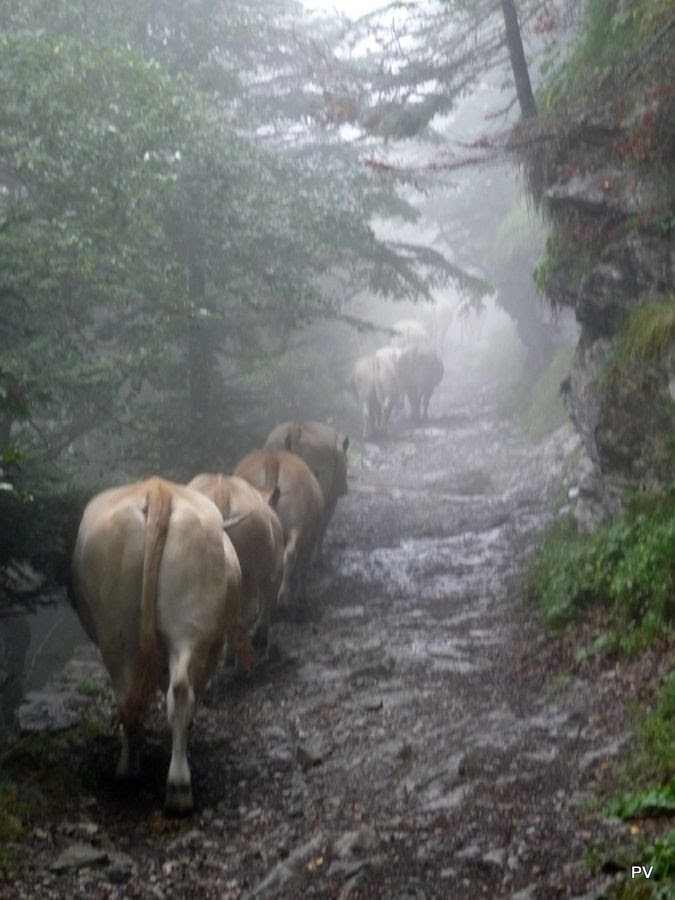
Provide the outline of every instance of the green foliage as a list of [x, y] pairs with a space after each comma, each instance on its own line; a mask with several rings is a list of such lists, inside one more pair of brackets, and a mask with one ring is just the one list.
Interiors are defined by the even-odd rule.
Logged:
[[675, 213], [667, 213], [658, 221], [658, 228], [660, 233], [664, 238], [675, 230]]
[[563, 66], [551, 80], [540, 103], [547, 109], [576, 105], [580, 98], [589, 98], [607, 76], [624, 71], [627, 61], [641, 52], [649, 35], [663, 25], [672, 10], [671, 0], [590, 0], [586, 5], [578, 42]]
[[21, 819], [18, 814], [20, 807], [17, 786], [6, 782], [0, 783], [0, 845], [8, 841], [15, 840], [23, 834], [23, 827]]
[[81, 795], [84, 789], [83, 772], [69, 762], [66, 756], [67, 738], [57, 734], [46, 733], [27, 737], [8, 747], [0, 747], [0, 762], [2, 766], [2, 776], [0, 780], [0, 870], [23, 864], [23, 860], [12, 853], [10, 841], [20, 839], [25, 833], [38, 824], [46, 811], [63, 805], [63, 796]]
[[640, 307], [633, 312], [624, 330], [616, 355], [617, 364], [622, 364], [630, 360], [659, 361], [675, 346], [675, 295], [658, 304], [649, 304]]
[[[555, 230], [547, 238], [545, 252], [535, 269], [533, 275], [536, 288], [542, 296], [563, 294], [574, 298], [580, 280], [591, 268], [593, 257], [592, 249], [595, 243], [592, 233], [578, 214], [561, 217]], [[562, 283], [566, 284], [564, 290], [558, 291], [551, 290], [554, 286], [558, 287]]]
[[23, 419], [31, 422], [20, 430], [16, 445], [34, 454], [54, 456], [80, 433], [98, 425], [113, 413], [121, 386], [144, 365], [142, 348], [156, 330], [159, 299], [170, 297], [175, 284], [171, 259], [161, 224], [162, 205], [175, 185], [175, 154], [184, 149], [192, 128], [199, 127], [199, 103], [176, 90], [158, 69], [125, 51], [104, 51], [91, 45], [66, 40], [6, 35], [0, 36], [0, 90], [4, 125], [0, 139], [0, 157], [12, 174], [2, 205], [3, 227], [0, 233], [0, 294], [3, 306], [3, 327], [0, 337], [0, 366], [18, 387], [24, 400]]
[[658, 881], [669, 882], [670, 886], [664, 883], [661, 896], [665, 899], [672, 888], [672, 884], [675, 879], [675, 829], [672, 829], [661, 838], [656, 839], [653, 843], [647, 847], [645, 854], [648, 866], [654, 866], [653, 877]]
[[[0, 285], [0, 528], [12, 536], [2, 547], [2, 559], [24, 552], [34, 559], [65, 545], [63, 523], [51, 516], [68, 488], [94, 488], [160, 471], [170, 477], [194, 475], [194, 466], [213, 466], [248, 436], [278, 420], [279, 392], [246, 381], [260, 332], [269, 334], [262, 365], [274, 372], [273, 356], [295, 330], [324, 317], [339, 318], [346, 295], [366, 289], [385, 296], [426, 296], [432, 279], [463, 276], [437, 252], [377, 240], [370, 220], [393, 215], [412, 222], [417, 214], [389, 176], [360, 164], [356, 153], [336, 142], [312, 140], [307, 123], [307, 60], [316, 45], [297, 16], [300, 6], [287, 0], [165, 2], [121, 0], [113, 5], [86, 0], [8, 0], [0, 11]], [[310, 380], [299, 352], [275, 365], [290, 393], [311, 401], [311, 388], [332, 397], [331, 369]], [[288, 142], [290, 116], [297, 116]]]
[[[671, 830], [650, 841], [641, 838], [612, 850], [610, 858], [613, 864], [621, 867], [626, 873], [630, 873], [631, 866], [637, 863], [650, 871], [649, 879], [632, 879], [628, 877], [615, 885], [610, 896], [619, 900], [673, 900], [673, 881], [675, 877], [675, 830]], [[596, 848], [594, 853], [588, 858], [590, 868], [599, 868], [601, 863], [607, 861], [607, 850], [603, 848]]]
[[675, 777], [662, 787], [653, 787], [646, 790], [628, 795], [622, 795], [614, 800], [609, 807], [609, 813], [623, 819], [630, 819], [650, 817], [669, 814], [675, 812]]
[[25, 830], [22, 816], [18, 790], [16, 785], [10, 782], [0, 781], [0, 874], [16, 865], [18, 861], [16, 854], [11, 851], [11, 842], [19, 840], [24, 834]]
[[598, 645], [597, 649], [631, 652], [670, 630], [675, 619], [675, 485], [665, 494], [646, 501], [642, 498], [617, 521], [588, 537], [577, 535], [572, 522], [563, 521], [547, 536], [531, 567], [527, 582], [527, 595], [541, 605], [546, 619], [555, 628], [576, 619], [583, 610], [599, 605], [608, 611], [611, 624], [611, 639]]
[[675, 744], [675, 672], [671, 672], [666, 678], [658, 697], [653, 711], [639, 727], [639, 743], [640, 751], [635, 769], [644, 778], [660, 779], [665, 782], [669, 777], [672, 787], [672, 781], [675, 776], [675, 758], [673, 751]]
[[96, 697], [104, 695], [106, 691], [105, 687], [97, 682], [89, 681], [85, 681], [80, 683], [77, 687], [78, 692], [84, 696], [89, 697]]
[[564, 345], [557, 350], [552, 360], [531, 386], [523, 394], [523, 386], [519, 385], [514, 392], [514, 400], [511, 405], [511, 412], [533, 441], [538, 441], [569, 420], [561, 392], [561, 384], [569, 373], [575, 349], [569, 345]]
[[[619, 897], [623, 900], [636, 900], [644, 897], [653, 900], [670, 900], [672, 884], [675, 877], [675, 829], [667, 829], [648, 841], [641, 837], [614, 851], [612, 855], [625, 862], [626, 868], [639, 858], [640, 865], [652, 869], [649, 885], [642, 884], [638, 891], [634, 883], [629, 883]], [[647, 726], [642, 726], [639, 733], [642, 748], [638, 755], [633, 783], [643, 784], [660, 778], [664, 772], [673, 772], [674, 763], [672, 750], [675, 742], [675, 707], [672, 702], [669, 714], [664, 717], [663, 710], [657, 710], [647, 721]], [[670, 820], [675, 810], [675, 776], [667, 774], [660, 785], [619, 795], [610, 801], [606, 808], [607, 814], [626, 820]], [[667, 757], [657, 755], [653, 746], [647, 742], [647, 734], [652, 734], [655, 722], [666, 739], [660, 746], [667, 751]], [[675, 696], [675, 675], [670, 675], [671, 696]]]

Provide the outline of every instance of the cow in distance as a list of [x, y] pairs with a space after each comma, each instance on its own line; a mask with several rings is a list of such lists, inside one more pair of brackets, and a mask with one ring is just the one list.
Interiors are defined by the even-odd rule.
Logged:
[[285, 450], [294, 453], [303, 459], [317, 479], [321, 487], [324, 503], [324, 509], [321, 527], [316, 549], [317, 554], [321, 553], [326, 530], [335, 510], [338, 499], [348, 493], [347, 473], [348, 467], [347, 453], [349, 446], [349, 438], [342, 435], [330, 425], [311, 420], [285, 422], [278, 425], [269, 433], [264, 449]]

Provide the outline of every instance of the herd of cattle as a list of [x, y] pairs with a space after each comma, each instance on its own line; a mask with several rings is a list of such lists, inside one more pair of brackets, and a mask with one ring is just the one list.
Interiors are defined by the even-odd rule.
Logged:
[[[172, 734], [172, 755], [167, 779], [165, 809], [183, 815], [194, 808], [186, 740], [196, 701], [219, 662], [225, 642], [237, 657], [237, 665], [250, 669], [257, 650], [267, 652], [271, 617], [276, 605], [287, 606], [291, 595], [302, 603], [308, 567], [320, 546], [339, 497], [347, 492], [347, 454], [349, 439], [321, 422], [286, 422], [271, 431], [264, 448], [252, 451], [239, 462], [231, 475], [199, 474], [185, 487], [157, 476], [96, 494], [83, 512], [73, 556], [73, 602], [86, 632], [99, 648], [117, 699], [123, 733], [117, 776], [128, 779], [139, 774], [142, 725], [146, 709], [158, 688], [166, 693], [167, 714]], [[413, 419], [426, 414], [430, 394], [443, 375], [443, 367], [436, 354], [414, 339], [357, 361], [354, 371], [354, 387], [364, 415], [364, 432], [386, 429], [390, 413], [407, 394]]]
[[423, 324], [414, 319], [400, 321], [394, 325], [395, 339], [392, 345], [383, 347], [357, 360], [352, 373], [352, 386], [358, 402], [362, 418], [363, 439], [379, 435], [386, 435], [392, 412], [403, 405], [403, 399], [407, 398], [413, 423], [427, 418], [431, 395], [443, 378], [444, 368], [438, 353], [432, 347], [426, 330]]

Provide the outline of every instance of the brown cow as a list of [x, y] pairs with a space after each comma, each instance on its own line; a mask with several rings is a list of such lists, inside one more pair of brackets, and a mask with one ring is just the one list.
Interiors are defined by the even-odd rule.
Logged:
[[270, 622], [282, 581], [284, 545], [282, 527], [275, 509], [279, 496], [278, 487], [271, 492], [260, 492], [241, 477], [218, 474], [199, 474], [187, 486], [198, 491], [213, 501], [226, 521], [231, 517], [243, 517], [237, 524], [224, 526], [238, 556], [242, 577], [242, 608], [244, 620], [248, 623], [255, 621], [252, 633], [253, 644], [268, 651]]
[[265, 444], [265, 449], [287, 450], [296, 454], [302, 458], [316, 477], [321, 487], [324, 501], [324, 511], [320, 533], [317, 542], [317, 553], [321, 552], [323, 541], [328, 524], [334, 512], [339, 497], [347, 494], [347, 452], [349, 445], [349, 437], [343, 437], [332, 427], [324, 423], [313, 421], [295, 421], [283, 423], [275, 427], [269, 435]]
[[295, 573], [297, 584], [296, 596], [299, 603], [304, 603], [307, 572], [320, 534], [324, 503], [319, 483], [304, 461], [296, 454], [283, 450], [271, 450], [259, 449], [251, 452], [240, 461], [233, 472], [260, 490], [272, 490], [277, 485], [280, 493], [276, 507], [284, 534], [284, 574], [278, 597], [280, 605], [288, 605], [291, 594], [291, 579]]
[[188, 732], [196, 701], [218, 663], [226, 637], [248, 666], [254, 655], [240, 623], [240, 569], [233, 546], [223, 531], [222, 517], [214, 504], [200, 493], [155, 477], [145, 481], [108, 490], [91, 499], [81, 520], [73, 558], [74, 603], [84, 628], [100, 650], [117, 698], [124, 734], [117, 775], [126, 778], [139, 772], [142, 724], [147, 705], [158, 688], [166, 692], [168, 718], [172, 733], [172, 753], [166, 786], [166, 810], [183, 814], [193, 809], [190, 771], [186, 754]]

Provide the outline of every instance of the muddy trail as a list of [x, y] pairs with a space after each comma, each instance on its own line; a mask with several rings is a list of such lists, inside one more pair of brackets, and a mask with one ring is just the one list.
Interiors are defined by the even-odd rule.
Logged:
[[[565, 497], [564, 481], [578, 444], [565, 428], [535, 447], [499, 415], [489, 384], [436, 397], [429, 426], [412, 430], [402, 421], [390, 441], [367, 445], [351, 467], [349, 495], [340, 501], [327, 537], [323, 560], [312, 576], [306, 613], [275, 622], [273, 658], [242, 682], [224, 667], [211, 683], [192, 728], [190, 754], [197, 812], [188, 820], [165, 819], [160, 810], [171, 745], [159, 697], [148, 724], [142, 784], [122, 793], [112, 778], [120, 741], [111, 727], [73, 731], [61, 747], [62, 761], [86, 780], [86, 795], [73, 791], [15, 846], [20, 860], [2, 897], [283, 898], [533, 898], [580, 897], [593, 886], [582, 860], [604, 823], [584, 805], [603, 769], [625, 740], [612, 669], [589, 682], [565, 672], [557, 648], [517, 593], [524, 562]], [[70, 681], [107, 684], [90, 647], [70, 662]], [[112, 707], [107, 690], [103, 697], [79, 698], [78, 716], [106, 722]]]

